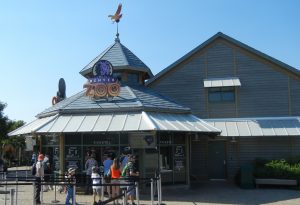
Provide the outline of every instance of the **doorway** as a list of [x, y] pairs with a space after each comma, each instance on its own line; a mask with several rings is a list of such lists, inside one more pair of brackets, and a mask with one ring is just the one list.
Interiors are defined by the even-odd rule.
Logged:
[[226, 179], [226, 145], [225, 141], [208, 141], [208, 175], [209, 179]]

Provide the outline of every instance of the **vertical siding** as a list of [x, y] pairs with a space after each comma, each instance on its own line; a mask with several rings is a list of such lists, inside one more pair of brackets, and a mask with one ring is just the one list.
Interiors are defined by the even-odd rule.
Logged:
[[209, 49], [208, 50], [206, 54], [207, 56], [207, 78], [226, 77], [233, 77], [234, 75], [234, 62], [233, 49], [221, 42], [217, 42], [219, 43], [214, 44], [214, 46]]
[[291, 115], [296, 116], [300, 116], [300, 81], [293, 78], [290, 78], [290, 82], [291, 100]]
[[206, 106], [205, 91], [203, 85], [203, 80], [205, 77], [205, 56], [201, 55], [195, 55], [194, 58], [178, 67], [175, 72], [170, 73], [167, 78], [165, 78], [157, 84], [152, 87], [160, 93], [169, 97], [173, 99], [177, 102], [185, 106], [192, 108], [192, 113], [203, 118], [207, 117], [206, 114]]
[[238, 171], [240, 167], [239, 160], [239, 145], [237, 142], [233, 143], [229, 141], [227, 143], [227, 160], [226, 158], [227, 164], [227, 175], [229, 179], [233, 179]]
[[242, 85], [239, 90], [239, 117], [281, 116], [285, 116], [289, 114], [288, 105], [288, 77], [287, 75], [277, 71], [266, 64], [264, 64], [257, 60], [238, 52], [236, 54], [236, 59], [238, 71], [238, 75], [240, 79]]
[[192, 141], [191, 144], [191, 155], [190, 174], [197, 177], [197, 179], [207, 179], [208, 175], [207, 170], [207, 139], [204, 139], [202, 138], [198, 141]]

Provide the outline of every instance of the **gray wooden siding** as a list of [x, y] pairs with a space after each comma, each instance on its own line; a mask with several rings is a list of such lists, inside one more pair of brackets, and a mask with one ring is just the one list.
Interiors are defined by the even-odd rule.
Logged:
[[[291, 78], [290, 83], [288, 74], [268, 63], [262, 61], [250, 54], [240, 50], [219, 40], [210, 47], [193, 56], [188, 60], [179, 65], [165, 77], [152, 84], [151, 87], [181, 104], [191, 108], [192, 112], [200, 118], [237, 117], [258, 117], [289, 116], [291, 110], [292, 115], [300, 115], [300, 81], [295, 78]], [[203, 85], [203, 79], [207, 78], [230, 77], [240, 77], [241, 85], [238, 89], [237, 103], [213, 103], [208, 104], [207, 97], [207, 92]], [[291, 99], [291, 109], [289, 106], [289, 99]], [[291, 97], [288, 96], [291, 91]]]
[[219, 42], [220, 43], [217, 43], [206, 52], [207, 58], [207, 78], [226, 77], [231, 77], [235, 76], [234, 69], [233, 59], [234, 59], [233, 53], [233, 49], [229, 47], [223, 43]]
[[229, 179], [233, 179], [238, 172], [238, 171], [240, 167], [239, 158], [239, 153], [238, 155], [239, 149], [238, 143], [233, 143], [229, 141], [227, 143], [227, 152], [226, 156], [227, 156], [226, 162], [227, 168], [227, 176]]
[[288, 93], [288, 76], [272, 68], [268, 65], [261, 62], [242, 53], [236, 52], [236, 64], [238, 72], [238, 76], [240, 79], [242, 85], [239, 89], [239, 102], [238, 111], [239, 117], [247, 117], [280, 116], [285, 116], [289, 114], [288, 107]]
[[290, 78], [291, 102], [291, 115], [296, 116], [300, 116], [300, 81], [293, 78]]
[[192, 141], [191, 144], [191, 155], [190, 170], [190, 174], [191, 176], [195, 176], [198, 180], [203, 179], [207, 179], [208, 177], [207, 168], [208, 164], [207, 159], [207, 139], [201, 139], [198, 141]]
[[180, 66], [176, 71], [169, 74], [167, 78], [165, 78], [158, 84], [152, 87], [160, 93], [169, 97], [174, 100], [178, 103], [186, 106], [192, 108], [192, 113], [198, 116], [207, 117], [206, 113], [207, 113], [206, 105], [205, 90], [203, 86], [203, 76], [205, 76], [205, 56], [196, 55], [192, 60], [185, 63]]

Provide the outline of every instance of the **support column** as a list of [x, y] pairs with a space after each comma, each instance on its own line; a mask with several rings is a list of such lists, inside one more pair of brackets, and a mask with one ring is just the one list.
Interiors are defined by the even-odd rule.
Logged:
[[60, 174], [63, 175], [65, 171], [64, 169], [65, 161], [65, 137], [63, 133], [60, 133], [59, 138], [59, 162], [60, 170]]

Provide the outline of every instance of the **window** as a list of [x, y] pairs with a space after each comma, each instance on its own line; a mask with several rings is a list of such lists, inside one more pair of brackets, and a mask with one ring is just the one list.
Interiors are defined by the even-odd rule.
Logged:
[[137, 84], [139, 81], [139, 75], [137, 74], [132, 73], [128, 73], [127, 77], [128, 79], [127, 80], [128, 84]]
[[234, 102], [235, 100], [235, 87], [212, 87], [208, 89], [208, 98], [209, 102]]

